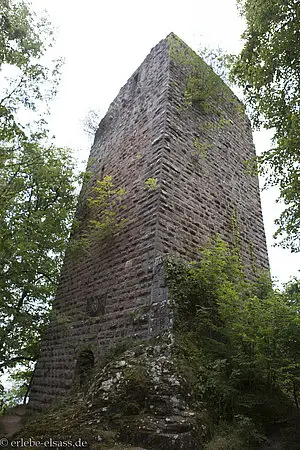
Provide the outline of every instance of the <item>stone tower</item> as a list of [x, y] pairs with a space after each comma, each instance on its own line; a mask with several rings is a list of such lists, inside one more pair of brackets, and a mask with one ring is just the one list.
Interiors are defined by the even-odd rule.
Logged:
[[255, 155], [249, 121], [242, 111], [241, 105], [227, 87], [198, 56], [172, 33], [154, 48], [120, 91], [99, 126], [90, 155], [91, 178], [83, 187], [77, 212], [79, 230], [72, 236], [75, 241], [89, 225], [94, 213], [87, 205], [87, 198], [92, 195], [96, 180], [103, 180], [106, 175], [110, 175], [114, 186], [126, 189], [126, 195], [115, 205], [118, 222], [124, 220], [124, 226], [104, 239], [91, 239], [89, 250], [76, 257], [69, 252], [66, 256], [54, 305], [55, 317], [45, 336], [31, 389], [30, 404], [32, 409], [41, 409], [70, 389], [76, 377], [76, 361], [86, 358], [99, 363], [108, 349], [128, 337], [148, 338], [169, 327], [171, 322], [168, 300], [168, 291], [163, 278], [163, 256], [169, 254], [176, 254], [188, 260], [195, 257], [200, 246], [217, 233], [230, 244], [238, 243], [244, 261], [248, 267], [268, 268], [268, 261], [260, 201], [258, 179], [247, 174], [244, 163]]

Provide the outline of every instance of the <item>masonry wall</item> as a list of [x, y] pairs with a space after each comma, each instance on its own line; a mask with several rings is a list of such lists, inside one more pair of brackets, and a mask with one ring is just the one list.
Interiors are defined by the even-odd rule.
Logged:
[[[37, 365], [30, 397], [31, 409], [42, 409], [69, 389], [76, 378], [76, 360], [87, 349], [93, 353], [96, 363], [100, 362], [108, 348], [127, 337], [147, 338], [172, 325], [168, 305], [168, 292], [163, 279], [162, 261], [165, 254], [176, 253], [189, 260], [197, 255], [196, 249], [217, 232], [228, 242], [234, 243], [233, 216], [239, 225], [242, 254], [249, 267], [255, 263], [260, 267], [268, 266], [257, 179], [245, 174], [244, 161], [253, 155], [254, 150], [249, 123], [245, 116], [236, 116], [229, 107], [224, 112], [232, 123], [223, 129], [206, 131], [204, 138], [212, 144], [205, 158], [195, 158], [195, 138], [201, 138], [201, 123], [215, 122], [215, 114], [204, 114], [198, 104], [183, 109], [186, 78], [186, 70], [171, 59], [169, 48], [169, 40], [165, 39], [156, 46], [122, 89], [99, 125], [90, 157], [91, 180], [83, 187], [76, 215], [81, 225], [74, 238], [87, 228], [92, 215], [86, 201], [96, 180], [110, 174], [115, 185], [125, 188], [127, 192], [120, 215], [129, 220], [122, 231], [111, 239], [93, 243], [88, 253], [75, 258], [70, 253], [66, 255], [54, 307], [56, 318], [49, 327], [42, 346], [41, 357]], [[158, 188], [152, 191], [145, 188], [147, 178], [157, 178]]]
[[[165, 144], [162, 157], [161, 192], [159, 206], [158, 249], [163, 253], [178, 253], [188, 259], [199, 256], [198, 249], [217, 233], [228, 243], [239, 246], [244, 263], [249, 267], [249, 272], [268, 268], [268, 260], [260, 198], [258, 178], [249, 174], [245, 163], [255, 157], [255, 152], [250, 123], [240, 103], [235, 96], [227, 91], [221, 95], [218, 104], [207, 109], [203, 103], [195, 101], [186, 106], [185, 94], [188, 74], [184, 66], [171, 57], [169, 68], [169, 85], [165, 127]], [[202, 150], [197, 149], [197, 143], [203, 146]]]

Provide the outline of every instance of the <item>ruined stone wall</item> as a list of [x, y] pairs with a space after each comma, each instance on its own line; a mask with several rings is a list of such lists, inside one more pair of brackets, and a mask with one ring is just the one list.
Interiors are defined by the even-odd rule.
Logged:
[[230, 91], [225, 89], [217, 105], [212, 105], [208, 108], [204, 101], [186, 103], [185, 96], [188, 74], [185, 65], [177, 61], [178, 56], [171, 54], [169, 69], [169, 85], [165, 127], [165, 142], [162, 159], [161, 186], [161, 195], [159, 205], [159, 224], [157, 237], [160, 243], [158, 249], [164, 253], [176, 252], [188, 259], [197, 256], [197, 250], [211, 237], [218, 233], [228, 243], [239, 246], [243, 261], [251, 270], [268, 268], [268, 260], [260, 198], [258, 178], [249, 174], [245, 163], [255, 157], [255, 152], [250, 124], [242, 105]]
[[159, 191], [149, 191], [145, 189], [144, 181], [151, 177], [159, 178], [161, 149], [151, 145], [160, 134], [163, 127], [167, 99], [168, 77], [167, 41], [153, 49], [142, 65], [133, 75], [122, 89], [100, 124], [90, 156], [92, 179], [82, 193], [77, 215], [82, 222], [83, 229], [89, 219], [85, 199], [89, 195], [94, 179], [100, 179], [107, 175], [112, 175], [114, 184], [127, 189], [126, 207], [122, 214], [131, 220], [122, 233], [111, 241], [102, 242], [90, 249], [90, 255], [75, 259], [70, 255], [66, 257], [54, 306], [58, 318], [49, 328], [42, 347], [41, 356], [37, 366], [31, 396], [31, 407], [38, 409], [49, 403], [72, 385], [74, 378], [76, 359], [82, 350], [87, 347], [93, 351], [97, 362], [102, 356], [106, 348], [130, 335], [145, 338], [149, 335], [148, 312], [153, 288], [152, 281], [155, 269], [157, 217], [159, 197]]
[[[183, 109], [186, 78], [186, 70], [170, 57], [169, 40], [165, 39], [156, 46], [122, 89], [100, 124], [90, 155], [91, 179], [82, 190], [77, 216], [81, 224], [75, 238], [87, 227], [92, 215], [86, 201], [96, 180], [110, 174], [115, 185], [127, 189], [120, 214], [129, 220], [122, 231], [106, 241], [93, 242], [89, 252], [75, 258], [69, 253], [66, 257], [54, 306], [56, 318], [49, 327], [42, 346], [41, 357], [37, 365], [30, 398], [31, 409], [42, 409], [69, 389], [75, 381], [77, 357], [88, 349], [94, 356], [96, 363], [100, 362], [108, 348], [127, 337], [147, 338], [170, 326], [171, 320], [168, 304], [168, 292], [163, 279], [162, 255], [176, 253], [188, 259], [195, 257], [196, 249], [217, 232], [228, 242], [234, 242], [233, 218], [239, 224], [240, 244], [244, 259], [249, 266], [255, 261], [259, 267], [267, 267], [267, 256], [259, 197], [258, 181], [245, 173], [244, 161], [253, 155], [254, 151], [249, 123], [245, 117], [236, 114], [224, 106], [231, 124], [219, 130], [212, 128], [204, 136], [212, 145], [205, 157], [195, 158], [195, 139], [200, 136], [201, 122], [215, 122], [215, 113], [204, 114], [198, 104]], [[158, 189], [151, 190], [144, 188], [147, 178], [157, 178]]]

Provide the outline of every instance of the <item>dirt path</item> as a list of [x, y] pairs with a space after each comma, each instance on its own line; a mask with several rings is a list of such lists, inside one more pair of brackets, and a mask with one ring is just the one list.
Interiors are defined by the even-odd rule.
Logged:
[[21, 405], [14, 408], [9, 409], [3, 416], [0, 416], [0, 434], [7, 438], [10, 438], [21, 429], [25, 422], [26, 405]]

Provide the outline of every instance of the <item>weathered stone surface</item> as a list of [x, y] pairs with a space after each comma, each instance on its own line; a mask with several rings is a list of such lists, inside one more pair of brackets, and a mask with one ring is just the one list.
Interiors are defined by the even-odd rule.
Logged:
[[89, 449], [107, 448], [114, 444], [116, 448], [121, 449], [135, 445], [144, 449], [163, 450], [201, 450], [203, 440], [207, 438], [209, 431], [207, 426], [202, 423], [193, 407], [193, 395], [190, 387], [178, 370], [176, 362], [177, 347], [172, 334], [167, 331], [150, 340], [134, 346], [115, 357], [101, 369], [97, 368], [83, 387], [78, 385], [60, 404], [53, 409], [37, 415], [20, 433], [19, 437], [27, 438], [31, 435], [35, 441], [45, 441], [51, 437], [57, 441], [82, 439], [87, 441]]
[[[286, 410], [284, 417], [281, 410], [269, 417], [268, 437], [256, 442], [255, 446], [250, 445], [248, 440], [243, 441], [240, 436], [229, 427], [227, 436], [225, 426], [222, 434], [216, 433], [219, 423], [213, 421], [213, 417], [218, 418], [219, 412], [210, 409], [208, 404], [203, 403], [196, 391], [186, 369], [182, 370], [182, 362], [189, 363], [191, 354], [186, 357], [177, 334], [173, 336], [172, 332], [164, 332], [150, 340], [133, 344], [128, 350], [118, 350], [102, 368], [95, 368], [83, 386], [76, 385], [62, 401], [53, 408], [41, 413], [37, 413], [14, 438], [44, 442], [50, 440], [66, 442], [86, 441], [84, 447], [93, 450], [200, 450], [204, 448], [265, 449], [270, 448], [295, 450], [299, 448], [299, 415], [294, 409]], [[12, 431], [18, 431], [19, 427]], [[65, 446], [61, 444], [57, 448]]]
[[[115, 184], [128, 190], [121, 215], [129, 219], [123, 231], [110, 240], [93, 243], [87, 256], [77, 260], [67, 253], [54, 306], [58, 319], [50, 325], [42, 346], [41, 357], [37, 366], [30, 397], [30, 407], [37, 410], [42, 409], [69, 390], [76, 378], [76, 361], [85, 350], [92, 352], [96, 366], [101, 361], [108, 348], [127, 337], [149, 338], [172, 325], [172, 319], [169, 309], [168, 291], [163, 278], [163, 256], [174, 253], [188, 259], [194, 258], [198, 247], [204, 244], [209, 236], [219, 233], [224, 240], [231, 243], [235, 240], [231, 221], [235, 213], [238, 218], [241, 253], [246, 264], [266, 268], [268, 264], [260, 202], [258, 180], [245, 172], [245, 161], [255, 155], [249, 121], [244, 115], [236, 116], [230, 107], [223, 107], [229, 125], [217, 131], [213, 127], [205, 133], [211, 145], [205, 158], [195, 158], [195, 141], [202, 123], [209, 118], [196, 106], [183, 109], [186, 73], [170, 57], [169, 42], [166, 38], [156, 46], [118, 94], [99, 126], [91, 152], [90, 159], [92, 178], [82, 191], [77, 213], [83, 231], [91, 217], [86, 200], [96, 179], [102, 179], [104, 175], [111, 175]], [[153, 190], [145, 189], [145, 180], [156, 177], [158, 188]], [[212, 115], [209, 120], [213, 124], [216, 117]]]
[[121, 441], [157, 449], [169, 450], [195, 448], [201, 448], [202, 437], [201, 432], [205, 435], [205, 431], [199, 432], [195, 412], [191, 407], [191, 393], [177, 370], [174, 358], [174, 342], [171, 334], [167, 334], [157, 337], [157, 344], [152, 341], [150, 345], [141, 344], [123, 353], [121, 357], [108, 364], [100, 371], [96, 375], [87, 392], [85, 400], [90, 414], [95, 422], [107, 423], [111, 427], [118, 430], [118, 436]]

